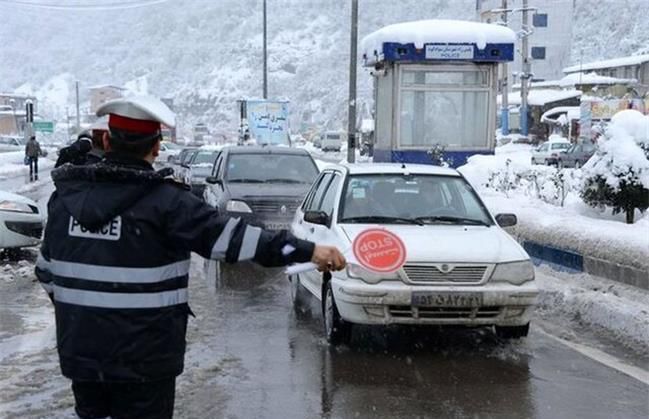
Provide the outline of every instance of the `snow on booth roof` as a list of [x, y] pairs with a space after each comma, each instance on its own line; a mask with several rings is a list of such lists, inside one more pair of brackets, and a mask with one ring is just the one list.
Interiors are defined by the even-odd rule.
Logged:
[[394, 24], [382, 28], [364, 37], [361, 43], [361, 51], [366, 60], [371, 61], [371, 57], [380, 57], [383, 51], [383, 43], [414, 44], [416, 48], [421, 49], [427, 44], [437, 43], [442, 44], [475, 44], [479, 50], [485, 49], [488, 44], [513, 44], [516, 39], [515, 32], [507, 27], [491, 24], [457, 20], [431, 19]]

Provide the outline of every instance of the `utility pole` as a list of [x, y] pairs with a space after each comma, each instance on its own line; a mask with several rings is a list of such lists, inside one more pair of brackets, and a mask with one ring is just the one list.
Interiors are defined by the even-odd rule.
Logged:
[[[501, 131], [502, 135], [509, 135], [509, 127], [508, 94], [509, 90], [508, 85], [508, 65], [506, 61], [502, 63], [502, 75], [501, 98]], [[501, 4], [502, 14], [502, 21], [507, 28], [508, 14], [507, 10], [508, 4], [507, 0], [502, 0]]]
[[263, 98], [266, 99], [268, 98], [268, 80], [267, 57], [267, 0], [263, 0]]
[[529, 33], [530, 35], [528, 24], [528, 0], [523, 0], [522, 15], [522, 45], [521, 49], [522, 59], [521, 90], [521, 98], [520, 121], [521, 134], [524, 136], [528, 135], [528, 83], [531, 76], [529, 52]]
[[350, 164], [355, 162], [355, 150], [356, 128], [356, 89], [357, 67], [357, 43], [358, 21], [358, 0], [352, 0], [351, 21], [351, 35], [350, 58], [349, 83], [348, 120], [348, 141], [347, 160]]
[[77, 81], [75, 82], [76, 102], [76, 127], [77, 135], [80, 131], [80, 111], [79, 90], [79, 82]]

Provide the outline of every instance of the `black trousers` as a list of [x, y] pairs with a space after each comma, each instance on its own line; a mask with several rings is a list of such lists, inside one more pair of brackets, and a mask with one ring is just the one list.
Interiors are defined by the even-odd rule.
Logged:
[[38, 176], [38, 157], [29, 157], [30, 177], [34, 175]]
[[173, 415], [175, 394], [175, 378], [158, 381], [131, 383], [113, 383], [73, 381], [72, 388], [75, 399], [75, 409], [78, 416], [83, 419], [97, 419], [109, 417], [113, 419], [171, 419]]

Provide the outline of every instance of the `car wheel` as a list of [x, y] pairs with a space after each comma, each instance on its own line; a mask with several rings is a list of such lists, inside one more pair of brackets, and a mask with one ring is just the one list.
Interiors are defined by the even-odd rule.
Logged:
[[290, 283], [290, 292], [292, 305], [295, 312], [299, 314], [303, 314], [305, 307], [306, 297], [304, 294], [304, 287], [300, 284], [299, 275], [289, 275], [288, 279]]
[[333, 345], [344, 344], [348, 344], [351, 337], [351, 324], [342, 319], [339, 313], [334, 299], [331, 281], [328, 281], [325, 287], [323, 299], [323, 316], [325, 335], [328, 342]]
[[582, 166], [581, 162], [577, 160], [576, 162], [575, 160], [574, 168], [576, 169], [580, 169]]
[[522, 326], [495, 326], [496, 335], [501, 338], [508, 339], [513, 339], [525, 337], [529, 334], [529, 323]]
[[558, 160], [557, 163], [557, 167], [558, 169], [562, 169], [564, 168], [564, 164], [562, 160]]
[[535, 158], [531, 158], [531, 163], [532, 165], [536, 165], [537, 164]]

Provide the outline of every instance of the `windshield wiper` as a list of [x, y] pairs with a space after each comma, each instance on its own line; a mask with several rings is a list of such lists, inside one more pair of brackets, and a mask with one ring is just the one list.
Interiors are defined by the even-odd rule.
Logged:
[[364, 216], [352, 217], [344, 218], [339, 221], [342, 223], [346, 222], [353, 223], [370, 223], [374, 222], [383, 223], [397, 222], [409, 224], [413, 224], [423, 226], [424, 224], [421, 220], [408, 218], [387, 216], [381, 216], [376, 215], [372, 216]]
[[258, 179], [238, 178], [236, 179], [228, 179], [227, 182], [234, 183], [264, 183], [264, 181]]
[[446, 222], [458, 224], [468, 224], [477, 225], [490, 226], [491, 225], [482, 220], [462, 217], [448, 216], [424, 216], [420, 217], [416, 217], [416, 220], [423, 222], [427, 221], [430, 222], [435, 222], [437, 221], [442, 222]]
[[290, 184], [299, 183], [306, 183], [301, 181], [293, 179], [275, 178], [270, 178], [272, 179], [267, 179], [266, 178], [265, 183], [292, 183]]

